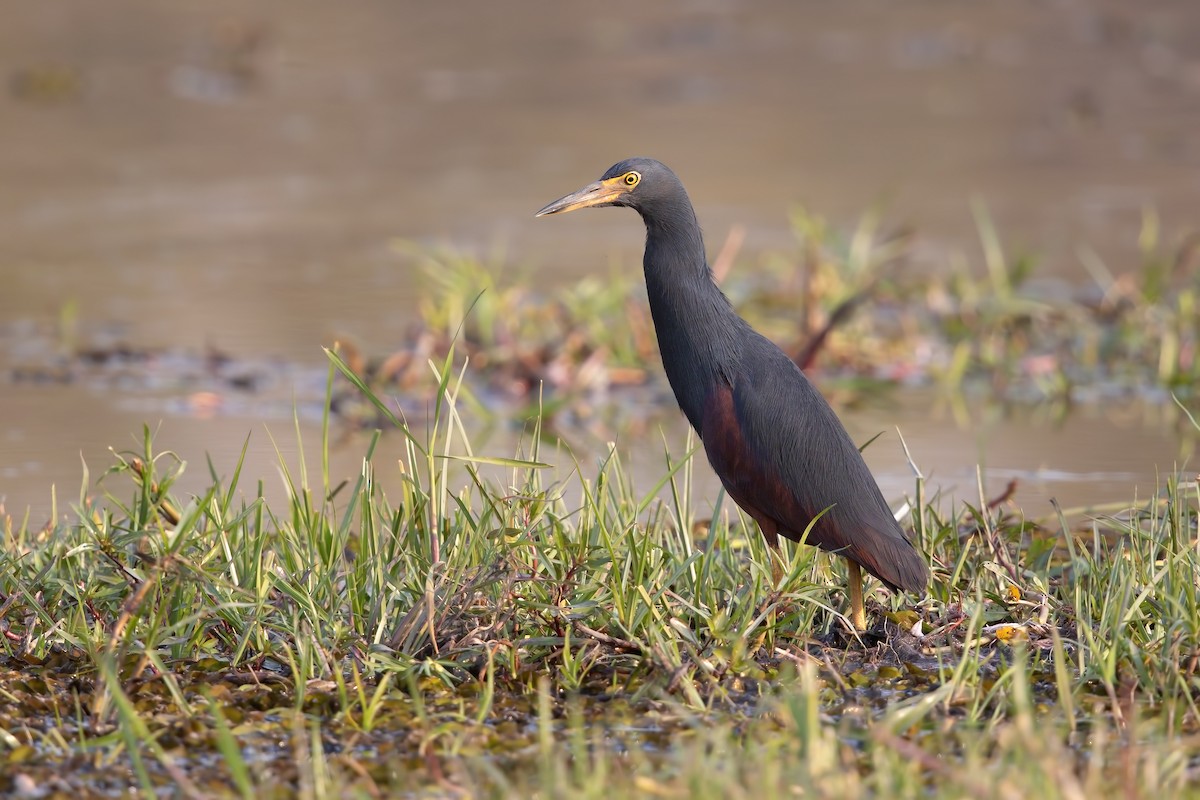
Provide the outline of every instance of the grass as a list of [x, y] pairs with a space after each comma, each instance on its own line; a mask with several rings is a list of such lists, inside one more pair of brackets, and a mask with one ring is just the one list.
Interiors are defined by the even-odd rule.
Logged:
[[948, 508], [920, 482], [914, 485], [909, 523], [934, 566], [929, 594], [921, 599], [871, 594], [876, 629], [858, 638], [845, 622], [844, 565], [808, 547], [787, 549], [782, 584], [771, 585], [771, 558], [758, 533], [726, 499], [693, 497], [694, 444], [666, 453], [662, 480], [635, 488], [615, 451], [582, 463], [553, 447], [533, 415], [522, 450], [503, 458], [474, 452], [462, 426], [469, 390], [453, 356], [426, 365], [434, 412], [421, 432], [409, 426], [335, 354], [332, 362], [390, 423], [385, 435], [405, 437], [407, 456], [398, 464], [376, 465], [370, 445], [359, 474], [343, 481], [323, 463], [283, 472], [291, 502], [272, 509], [236, 464], [227, 476], [210, 463], [211, 487], [193, 498], [171, 491], [185, 464], [146, 438], [141, 452], [119, 454], [94, 488], [86, 472], [72, 522], [37, 531], [3, 517], [0, 588], [0, 791], [39, 796], [162, 793], [192, 797], [568, 796], [737, 797], [999, 797], [1189, 796], [1197, 776], [1200, 545], [1196, 535], [1196, 485], [1174, 485], [1116, 518], [1062, 520], [1048, 527], [992, 510], [987, 502]]

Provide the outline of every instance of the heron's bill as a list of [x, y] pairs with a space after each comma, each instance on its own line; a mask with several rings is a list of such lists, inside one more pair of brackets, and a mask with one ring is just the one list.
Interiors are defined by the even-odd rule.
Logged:
[[619, 178], [613, 178], [606, 180], [593, 182], [573, 193], [569, 194], [550, 203], [536, 213], [535, 217], [571, 211], [579, 209], [613, 204], [621, 195], [628, 191], [629, 187]]

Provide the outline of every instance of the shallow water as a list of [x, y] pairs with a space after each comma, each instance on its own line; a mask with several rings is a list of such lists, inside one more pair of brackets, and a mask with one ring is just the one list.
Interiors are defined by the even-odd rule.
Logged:
[[[787, 207], [801, 202], [847, 227], [869, 206], [881, 204], [887, 222], [919, 231], [914, 270], [944, 269], [956, 252], [978, 263], [970, 198], [986, 202], [1007, 242], [1043, 254], [1044, 275], [1087, 282], [1076, 250], [1084, 242], [1115, 272], [1132, 269], [1143, 209], [1157, 209], [1168, 239], [1195, 223], [1200, 169], [1200, 16], [1191, 0], [1164, 0], [1146, 8], [1115, 0], [1004, 3], [736, 2], [579, 5], [465, 2], [450, 7], [392, 4], [344, 8], [318, 3], [207, 3], [196, 7], [124, 0], [99, 8], [10, 2], [0, 29], [0, 131], [0, 370], [6, 373], [29, 328], [51, 326], [73, 302], [86, 340], [199, 351], [210, 345], [243, 359], [277, 358], [289, 365], [321, 364], [320, 345], [348, 335], [370, 352], [387, 351], [413, 316], [420, 285], [395, 239], [489, 251], [546, 285], [622, 263], [635, 270], [642, 236], [635, 217], [613, 211], [535, 222], [531, 212], [629, 154], [657, 155], [675, 167], [688, 185], [714, 248], [734, 224], [747, 226], [746, 253], [791, 248]], [[1054, 427], [1033, 412], [965, 421], [921, 397], [847, 418], [856, 440], [889, 431], [867, 454], [889, 497], [911, 490], [912, 480], [892, 430], [898, 424], [926, 475], [972, 496], [976, 462], [987, 463], [989, 492], [1020, 475], [1020, 505], [1036, 514], [1050, 495], [1074, 505], [1148, 494], [1188, 453], [1169, 408], [1092, 409]], [[28, 506], [44, 517], [51, 483], [62, 498], [77, 496], [81, 454], [94, 472], [107, 463], [106, 449], [132, 446], [143, 421], [160, 428], [159, 443], [188, 459], [199, 489], [205, 452], [225, 471], [253, 429], [248, 475], [274, 475], [275, 456], [263, 420], [290, 451], [290, 391], [283, 377], [263, 395], [231, 400], [211, 419], [178, 391], [0, 383], [0, 493], [10, 511]], [[637, 468], [658, 471], [656, 441]], [[667, 415], [669, 437], [683, 441], [677, 416]], [[352, 472], [361, 447], [338, 455]]]

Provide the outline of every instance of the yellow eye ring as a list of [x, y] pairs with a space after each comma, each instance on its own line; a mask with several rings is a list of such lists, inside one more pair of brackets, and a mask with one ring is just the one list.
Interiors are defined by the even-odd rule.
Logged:
[[627, 186], [632, 187], [636, 186], [641, 181], [641, 174], [635, 171], [631, 171], [624, 176], [624, 181]]

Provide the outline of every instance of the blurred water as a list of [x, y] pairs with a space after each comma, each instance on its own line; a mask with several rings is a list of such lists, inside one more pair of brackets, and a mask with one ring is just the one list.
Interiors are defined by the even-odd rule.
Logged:
[[[500, 254], [547, 285], [623, 263], [636, 270], [642, 235], [634, 215], [602, 212], [545, 223], [531, 212], [630, 154], [656, 155], [674, 166], [689, 187], [713, 247], [735, 223], [747, 225], [746, 252], [791, 248], [788, 205], [802, 202], [844, 227], [877, 203], [890, 223], [918, 229], [917, 270], [944, 268], [953, 252], [977, 260], [971, 197], [985, 201], [1010, 247], [1041, 252], [1046, 274], [1087, 281], [1075, 250], [1084, 241], [1116, 272], [1133, 269], [1142, 211], [1156, 208], [1168, 236], [1195, 223], [1200, 177], [1200, 15], [1193, 1], [1060, 0], [1008, 2], [751, 2], [556, 4], [467, 0], [453, 4], [266, 2], [56, 4], [1, 0], [0, 41], [0, 318], [13, 342], [24, 324], [49, 325], [74, 301], [86, 330], [119, 322], [116, 338], [139, 347], [217, 348], [241, 357], [321, 364], [321, 345], [348, 334], [371, 352], [387, 351], [413, 316], [419, 287], [412, 263], [391, 246], [396, 238]], [[107, 388], [24, 387], [0, 381], [0, 496], [44, 510], [50, 482], [76, 493], [79, 451], [97, 468], [107, 446], [123, 447], [144, 421], [162, 424], [164, 441], [198, 466], [206, 450], [225, 463], [264, 417], [276, 419], [280, 403], [250, 404], [212, 419]], [[1143, 486], [1180, 457], [1176, 424], [1080, 418], [1053, 432], [1034, 419], [1006, 419], [984, 439], [919, 404], [861, 424], [862, 439], [900, 423], [914, 448], [956, 484], [971, 483], [975, 461], [1020, 473], [1052, 495], [1059, 475], [1077, 475], [1081, 503], [1109, 496], [1122, 482]], [[878, 455], [881, 478], [893, 496], [910, 485], [901, 460]], [[270, 474], [274, 451], [256, 434], [253, 474]]]

